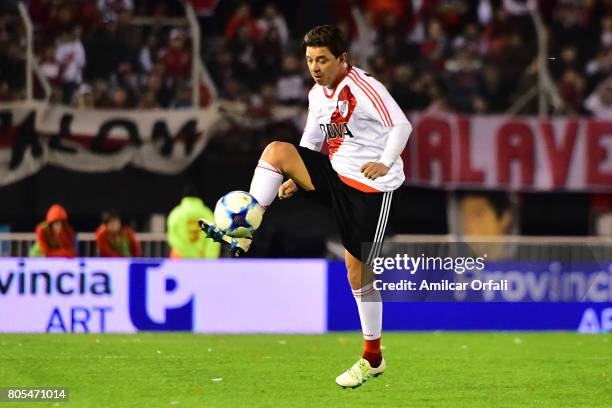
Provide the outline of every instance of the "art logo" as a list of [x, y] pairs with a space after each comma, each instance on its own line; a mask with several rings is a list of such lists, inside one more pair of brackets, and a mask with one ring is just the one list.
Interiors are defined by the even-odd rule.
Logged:
[[181, 284], [180, 275], [165, 269], [162, 261], [131, 263], [129, 267], [129, 312], [132, 323], [137, 330], [152, 331], [192, 331], [194, 327], [194, 293], [187, 285]]

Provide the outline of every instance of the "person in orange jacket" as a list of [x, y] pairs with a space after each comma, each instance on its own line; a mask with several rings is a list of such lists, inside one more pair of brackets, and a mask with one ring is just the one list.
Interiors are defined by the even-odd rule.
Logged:
[[135, 236], [134, 232], [129, 226], [124, 225], [119, 214], [113, 211], [110, 211], [103, 214], [102, 223], [96, 231], [96, 241], [100, 256], [105, 257], [137, 257], [141, 256], [141, 247]]
[[60, 205], [54, 204], [48, 210], [45, 221], [39, 224], [36, 228], [36, 237], [37, 241], [31, 252], [38, 252], [40, 256], [51, 257], [66, 257], [70, 258], [78, 256], [74, 246], [74, 231], [68, 223], [68, 217], [64, 208]]

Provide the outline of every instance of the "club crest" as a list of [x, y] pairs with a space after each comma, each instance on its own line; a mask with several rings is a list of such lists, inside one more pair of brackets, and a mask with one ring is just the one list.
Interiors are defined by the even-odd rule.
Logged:
[[349, 102], [346, 100], [339, 101], [341, 100], [338, 101], [338, 110], [342, 117], [344, 118], [348, 115], [349, 107]]

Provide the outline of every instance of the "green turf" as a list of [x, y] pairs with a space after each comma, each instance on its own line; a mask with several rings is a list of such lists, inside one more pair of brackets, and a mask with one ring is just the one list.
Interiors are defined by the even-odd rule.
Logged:
[[130, 335], [0, 335], [0, 386], [65, 386], [69, 388], [70, 401], [66, 403], [0, 403], [0, 408], [34, 406], [110, 407], [309, 406], [337, 407], [400, 406], [564, 407], [569, 406], [599, 407], [612, 406], [612, 335], [581, 335], [570, 333], [386, 333], [383, 338], [388, 368], [383, 376], [372, 379], [356, 390], [345, 390], [335, 386], [334, 377], [354, 362], [360, 353], [360, 336], [356, 333], [305, 336], [299, 335], [210, 335], [145, 333]]

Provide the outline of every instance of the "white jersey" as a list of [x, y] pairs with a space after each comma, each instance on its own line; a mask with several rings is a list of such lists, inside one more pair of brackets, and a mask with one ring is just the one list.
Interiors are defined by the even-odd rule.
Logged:
[[346, 73], [333, 91], [315, 83], [309, 94], [309, 109], [307, 122], [300, 145], [316, 151], [320, 150], [324, 141], [327, 140], [329, 156], [332, 166], [344, 183], [365, 192], [385, 192], [395, 190], [404, 182], [403, 164], [400, 156], [393, 162], [387, 174], [374, 180], [367, 179], [361, 172], [361, 167], [368, 162], [378, 162], [386, 145], [389, 131], [393, 125], [409, 123], [403, 112], [383, 85], [366, 72], [358, 68], [349, 66]]

